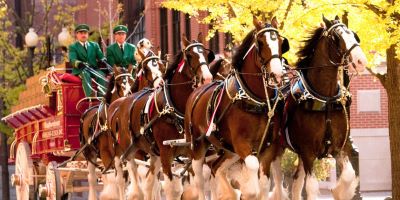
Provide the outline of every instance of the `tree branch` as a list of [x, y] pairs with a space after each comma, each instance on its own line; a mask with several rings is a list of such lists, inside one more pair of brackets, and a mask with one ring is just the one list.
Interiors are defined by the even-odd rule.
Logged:
[[285, 12], [284, 17], [281, 21], [281, 23], [279, 29], [282, 30], [284, 26], [284, 22], [287, 18], [290, 10], [291, 10], [294, 0], [290, 0], [287, 8]]
[[381, 8], [375, 5], [367, 3], [364, 3], [364, 7], [365, 5], [366, 7], [377, 15], [386, 15], [387, 12]]
[[367, 71], [380, 80], [381, 83], [385, 88], [386, 89], [385, 85], [386, 87], [387, 75], [387, 74], [382, 75], [377, 73], [373, 72], [370, 68], [366, 67]]

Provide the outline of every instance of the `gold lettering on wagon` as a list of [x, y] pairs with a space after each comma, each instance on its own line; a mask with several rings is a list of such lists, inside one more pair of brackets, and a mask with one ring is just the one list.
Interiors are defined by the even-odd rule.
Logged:
[[43, 139], [56, 137], [59, 136], [63, 135], [62, 129], [58, 129], [56, 130], [46, 131], [42, 133], [42, 137]]
[[49, 121], [45, 121], [44, 124], [44, 129], [54, 128], [55, 127], [60, 127], [61, 129], [60, 125], [61, 127], [61, 123], [59, 119], [55, 119], [57, 120]]

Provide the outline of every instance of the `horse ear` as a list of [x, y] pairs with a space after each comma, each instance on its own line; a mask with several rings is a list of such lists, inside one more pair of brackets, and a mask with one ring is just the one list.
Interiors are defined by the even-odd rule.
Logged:
[[130, 63], [128, 67], [128, 71], [131, 75], [133, 69], [133, 65], [131, 64]]
[[114, 65], [113, 68], [113, 72], [114, 74], [118, 74], [118, 70], [116, 65]]
[[321, 28], [326, 29], [326, 26], [324, 22], [321, 22], [320, 25]]
[[199, 32], [197, 40], [199, 43], [203, 43], [204, 39], [203, 34], [202, 32]]
[[154, 52], [157, 52], [157, 55], [160, 59], [161, 57], [161, 51], [160, 46], [157, 46], [155, 49], [157, 50]]
[[279, 23], [276, 17], [274, 16], [271, 21], [271, 25], [275, 28], [277, 29], [279, 25]]
[[257, 19], [257, 17], [253, 15], [253, 23], [257, 30], [261, 30], [262, 28], [261, 22]]
[[181, 45], [182, 43], [181, 47], [182, 45], [182, 49], [185, 49], [187, 45], [188, 46], [190, 43], [187, 38], [185, 34], [182, 34]]
[[335, 20], [340, 20], [340, 19], [337, 14], [335, 17]]
[[327, 20], [323, 14], [322, 16], [324, 24], [325, 22], [326, 27], [330, 27], [332, 24], [328, 19]]

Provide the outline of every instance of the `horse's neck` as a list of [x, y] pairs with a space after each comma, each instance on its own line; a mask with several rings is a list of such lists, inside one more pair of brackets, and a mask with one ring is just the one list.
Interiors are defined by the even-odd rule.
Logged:
[[139, 82], [138, 91], [139, 91], [146, 87], [150, 87], [150, 83], [144, 75], [141, 80]]
[[[185, 111], [185, 106], [190, 94], [193, 90], [192, 85], [192, 83], [181, 84], [179, 83], [184, 83], [192, 80], [183, 75], [184, 72], [180, 73], [176, 71], [175, 72], [170, 81], [170, 83], [169, 90], [171, 102], [178, 110], [179, 112], [184, 113]], [[179, 84], [177, 85], [172, 85], [174, 84]]]
[[116, 89], [116, 91], [112, 94], [110, 102], [107, 102], [107, 104], [111, 104], [112, 103], [116, 100], [123, 96], [122, 92], [123, 93], [121, 90]]
[[[241, 72], [246, 73], [250, 73], [250, 75], [245, 74], [241, 75], [242, 80], [244, 84], [245, 84], [247, 88], [252, 94], [260, 99], [266, 99], [263, 80], [262, 76], [253, 76], [257, 74], [262, 74], [260, 69], [256, 64], [256, 55], [254, 49], [246, 56], [246, 57], [241, 68]], [[271, 97], [272, 94], [273, 96], [273, 91], [269, 90], [268, 88], [269, 97]]]
[[[325, 43], [318, 48], [317, 49], [310, 67], [307, 71], [306, 76], [308, 83], [314, 91], [323, 96], [329, 97], [337, 95], [338, 67], [332, 67], [330, 61], [329, 54], [322, 51], [326, 51], [326, 49], [329, 49]], [[333, 62], [338, 63], [338, 60], [332, 60]]]

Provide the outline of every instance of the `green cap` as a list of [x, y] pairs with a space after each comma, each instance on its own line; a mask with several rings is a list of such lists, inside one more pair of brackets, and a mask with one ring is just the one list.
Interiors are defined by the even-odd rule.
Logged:
[[80, 24], [76, 26], [75, 31], [76, 32], [84, 31], [89, 32], [90, 29], [88, 25], [86, 24]]
[[114, 27], [113, 32], [114, 34], [120, 32], [128, 33], [126, 32], [128, 32], [128, 28], [126, 26], [122, 25], [118, 25]]

